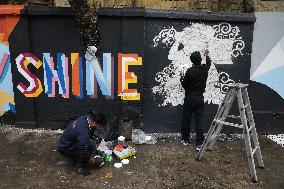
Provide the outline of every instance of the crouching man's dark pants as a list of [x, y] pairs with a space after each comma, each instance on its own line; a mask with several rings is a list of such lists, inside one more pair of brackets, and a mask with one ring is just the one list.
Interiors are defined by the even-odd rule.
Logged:
[[87, 167], [87, 163], [90, 159], [92, 155], [93, 152], [96, 151], [96, 145], [94, 141], [92, 140], [90, 140], [88, 145], [84, 145], [84, 146], [77, 144], [79, 143], [74, 143], [71, 147], [67, 148], [58, 148], [58, 150], [63, 156], [71, 158], [77, 165], [78, 168], [83, 168]]
[[202, 96], [189, 96], [184, 99], [183, 112], [183, 117], [181, 129], [182, 140], [184, 140], [189, 141], [190, 131], [190, 127], [192, 114], [194, 115], [196, 134], [196, 145], [200, 145], [203, 143], [204, 139], [204, 134], [203, 136], [204, 131], [201, 122], [203, 117], [204, 101], [204, 97]]

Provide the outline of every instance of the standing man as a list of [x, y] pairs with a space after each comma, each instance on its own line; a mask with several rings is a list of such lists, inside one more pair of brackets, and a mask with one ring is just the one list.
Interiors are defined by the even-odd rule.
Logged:
[[204, 54], [206, 57], [206, 65], [201, 65], [202, 58], [200, 52], [196, 51], [191, 54], [190, 59], [193, 64], [192, 68], [187, 69], [186, 73], [181, 72], [181, 83], [185, 91], [185, 95], [183, 109], [183, 119], [181, 128], [181, 132], [182, 138], [181, 142], [184, 146], [189, 144], [190, 131], [190, 127], [192, 114], [194, 114], [196, 134], [196, 150], [198, 151], [200, 150], [204, 140], [204, 132], [201, 123], [203, 115], [204, 103], [204, 99], [203, 94], [205, 91], [208, 74], [211, 64], [211, 60], [208, 55], [209, 53], [208, 49], [204, 49]]
[[81, 116], [67, 127], [64, 131], [62, 135], [59, 140], [58, 146], [58, 150], [62, 155], [66, 157], [70, 157], [76, 164], [78, 173], [83, 175], [87, 175], [91, 174], [91, 168], [95, 166], [102, 166], [103, 162], [102, 158], [98, 157], [92, 158], [92, 154], [96, 152], [96, 146], [94, 141], [92, 140], [93, 136], [94, 130], [102, 128], [107, 122], [105, 117], [103, 114], [92, 111], [90, 111], [88, 116]]

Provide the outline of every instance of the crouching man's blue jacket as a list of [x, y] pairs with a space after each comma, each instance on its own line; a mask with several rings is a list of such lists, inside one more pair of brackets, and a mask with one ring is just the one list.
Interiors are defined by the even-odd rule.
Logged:
[[81, 146], [86, 146], [89, 144], [89, 140], [93, 137], [94, 129], [90, 129], [89, 127], [88, 120], [88, 116], [81, 116], [67, 127], [64, 131], [59, 140], [58, 147], [58, 149], [66, 149], [72, 147], [73, 143], [74, 144]]

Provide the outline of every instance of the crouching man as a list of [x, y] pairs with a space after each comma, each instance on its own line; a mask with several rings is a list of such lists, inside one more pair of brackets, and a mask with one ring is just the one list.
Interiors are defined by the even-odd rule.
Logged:
[[58, 146], [58, 150], [63, 156], [71, 158], [76, 164], [78, 173], [83, 175], [87, 175], [91, 174], [91, 169], [96, 166], [101, 166], [103, 163], [103, 159], [99, 157], [94, 156], [96, 153], [96, 146], [94, 141], [92, 140], [94, 131], [103, 127], [107, 122], [105, 117], [103, 114], [92, 111], [90, 111], [88, 116], [81, 116], [67, 127], [64, 131], [59, 140]]

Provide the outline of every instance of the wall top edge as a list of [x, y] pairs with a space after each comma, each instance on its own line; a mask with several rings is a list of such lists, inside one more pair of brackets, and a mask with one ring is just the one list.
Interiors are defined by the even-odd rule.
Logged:
[[[153, 18], [176, 19], [196, 20], [219, 21], [243, 22], [249, 22], [253, 23], [257, 20], [254, 13], [239, 13], [217, 12], [212, 13], [210, 12], [197, 11], [175, 10], [167, 10], [144, 8], [100, 8], [98, 14], [100, 16], [124, 17], [146, 17]], [[48, 16], [53, 15], [68, 16], [72, 16], [72, 11], [70, 7], [25, 7], [20, 13], [24, 15], [43, 16], [48, 15]]]
[[0, 5], [0, 15], [18, 15], [22, 12], [20, 11], [25, 7], [22, 5]]

